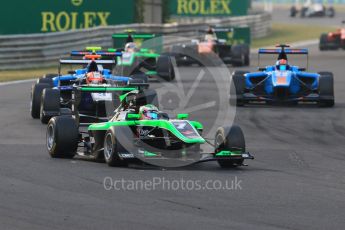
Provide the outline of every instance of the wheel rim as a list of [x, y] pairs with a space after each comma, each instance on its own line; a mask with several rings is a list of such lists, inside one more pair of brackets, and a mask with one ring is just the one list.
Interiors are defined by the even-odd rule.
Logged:
[[106, 159], [110, 159], [111, 155], [112, 157], [113, 151], [113, 145], [112, 136], [109, 132], [109, 134], [107, 134], [105, 138], [104, 151], [104, 155]]
[[47, 137], [47, 147], [50, 151], [51, 150], [53, 146], [55, 141], [55, 136], [54, 127], [52, 124], [48, 126]]
[[221, 135], [218, 134], [216, 137], [215, 143], [215, 147], [216, 151], [218, 151], [220, 147], [223, 143], [223, 139]]

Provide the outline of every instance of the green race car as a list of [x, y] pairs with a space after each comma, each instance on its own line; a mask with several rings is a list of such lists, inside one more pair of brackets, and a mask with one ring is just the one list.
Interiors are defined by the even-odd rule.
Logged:
[[[113, 35], [114, 45], [115, 49], [108, 51], [122, 52], [122, 56], [117, 57], [116, 62], [115, 73], [119, 75], [129, 76], [135, 74], [143, 74], [147, 75], [151, 79], [155, 79], [157, 80], [162, 79], [166, 81], [171, 81], [175, 79], [175, 75], [170, 55], [160, 55], [161, 43], [160, 45], [161, 38], [157, 38], [156, 34], [147, 34], [119, 33]], [[155, 51], [152, 47], [156, 47]]]
[[[237, 126], [227, 127], [219, 127], [216, 133], [214, 144], [210, 142], [202, 136], [203, 126], [200, 122], [187, 120], [188, 114], [178, 114], [177, 117], [171, 118], [165, 113], [159, 111], [155, 104], [157, 104], [157, 94], [144, 93], [140, 90], [134, 90], [120, 96], [121, 104], [116, 110], [113, 118], [107, 122], [92, 124], [88, 126], [86, 131], [80, 131], [78, 124], [72, 116], [68, 115], [53, 117], [48, 123], [46, 139], [48, 152], [52, 158], [73, 158], [76, 154], [100, 161], [104, 161], [110, 166], [124, 166], [132, 162], [145, 162], [150, 164], [162, 166], [161, 162], [175, 162], [164, 166], [173, 166], [173, 167], [208, 161], [217, 161], [221, 167], [227, 168], [244, 165], [243, 162], [246, 159], [253, 159], [252, 155], [245, 150], [245, 140], [241, 128]], [[201, 150], [201, 145], [208, 144], [214, 146], [214, 150], [210, 153], [206, 153]]]

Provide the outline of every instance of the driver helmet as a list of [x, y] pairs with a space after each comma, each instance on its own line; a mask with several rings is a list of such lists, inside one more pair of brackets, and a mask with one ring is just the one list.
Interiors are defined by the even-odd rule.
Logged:
[[103, 75], [99, 72], [90, 72], [86, 74], [86, 83], [89, 84], [102, 84], [104, 80], [104, 79]]
[[125, 47], [125, 52], [129, 52], [133, 53], [133, 52], [137, 51], [137, 47], [135, 43], [134, 42], [130, 42], [126, 44]]
[[141, 115], [141, 119], [153, 120], [157, 120], [158, 119], [158, 115], [159, 111], [157, 107], [151, 104], [146, 104], [148, 105], [142, 106], [139, 109], [139, 114]]
[[282, 71], [283, 71], [287, 70], [287, 66], [288, 66], [287, 60], [283, 59], [281, 59], [277, 61], [276, 64], [276, 69]]

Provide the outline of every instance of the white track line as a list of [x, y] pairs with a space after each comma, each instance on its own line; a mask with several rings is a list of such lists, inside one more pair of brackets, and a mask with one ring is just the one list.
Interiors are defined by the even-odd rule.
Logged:
[[0, 83], [0, 87], [2, 86], [6, 86], [11, 85], [25, 83], [32, 82], [38, 79], [29, 79], [27, 80], [22, 80], [14, 81], [4, 82]]

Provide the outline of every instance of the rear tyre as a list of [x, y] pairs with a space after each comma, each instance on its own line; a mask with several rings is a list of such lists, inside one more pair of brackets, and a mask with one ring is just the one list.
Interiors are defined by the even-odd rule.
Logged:
[[319, 79], [319, 98], [318, 105], [321, 107], [333, 107], [335, 103], [334, 100], [334, 83], [333, 74], [329, 72], [320, 72], [319, 74], [321, 75]]
[[[242, 131], [240, 127], [238, 126], [234, 126], [230, 127], [222, 127], [218, 128], [215, 138], [215, 153], [217, 153], [224, 150], [233, 151], [238, 151], [245, 152], [246, 150], [245, 143], [245, 139]], [[221, 160], [217, 160], [220, 167], [225, 168], [231, 168], [236, 167], [242, 165], [244, 160], [242, 159], [233, 159], [235, 160], [223, 159], [225, 160], [219, 159]]]
[[157, 73], [159, 77], [166, 81], [172, 81], [175, 77], [175, 75], [171, 59], [169, 56], [165, 56], [163, 55], [159, 57], [157, 61], [157, 67], [156, 65], [157, 71]]
[[45, 78], [50, 78], [51, 79], [58, 76], [58, 74], [53, 73], [49, 73], [47, 74], [46, 74], [42, 77]]
[[112, 167], [126, 166], [127, 162], [119, 156], [119, 152], [120, 153], [130, 152], [132, 149], [128, 144], [132, 137], [131, 137], [127, 135], [131, 135], [129, 126], [124, 127], [118, 126], [120, 127], [116, 127], [114, 126], [108, 130], [105, 135], [104, 140], [104, 158], [107, 164]]
[[246, 64], [246, 60], [248, 62], [247, 58], [249, 58], [249, 54], [246, 53], [243, 45], [234, 45], [236, 46], [232, 46], [231, 49], [232, 64], [235, 68], [236, 67], [244, 66]]
[[319, 44], [319, 50], [322, 51], [327, 50], [328, 36], [328, 34], [324, 33], [325, 34], [321, 34]]
[[294, 6], [293, 5], [290, 9], [290, 17], [295, 17], [297, 14], [297, 8]]
[[249, 73], [245, 71], [235, 71], [232, 76], [232, 84], [230, 97], [230, 101], [231, 105], [236, 106], [244, 106], [245, 103], [243, 99], [243, 95], [245, 90], [245, 79], [244, 74]]
[[51, 78], [39, 78], [37, 81], [37, 83], [43, 83], [51, 85], [49, 86], [52, 87], [54, 86], [53, 81]]
[[33, 85], [31, 93], [31, 104], [30, 109], [32, 118], [36, 119], [39, 118], [40, 118], [40, 112], [41, 98], [43, 89], [48, 88], [50, 88], [50, 85], [45, 83], [39, 83]]
[[308, 8], [304, 7], [301, 9], [301, 16], [300, 14], [301, 18], [307, 17], [306, 16], [306, 15]]
[[55, 115], [58, 115], [59, 114], [60, 106], [60, 91], [56, 89], [49, 89], [49, 88], [43, 90], [42, 95], [40, 110], [40, 119], [43, 124], [47, 124], [51, 118], [52, 116], [53, 115], [48, 115], [43, 112], [55, 113]]
[[245, 59], [244, 64], [245, 66], [249, 66], [250, 64], [250, 56], [248, 53], [246, 56], [245, 54]]
[[47, 126], [46, 143], [49, 155], [54, 158], [73, 158], [75, 155], [77, 150], [79, 138], [79, 133], [77, 124], [74, 119], [70, 116], [60, 116], [58, 117], [53, 117], [49, 122]]
[[331, 17], [329, 18], [333, 18], [335, 15], [335, 9], [332, 7], [328, 7], [330, 8], [326, 9], [326, 16]]

